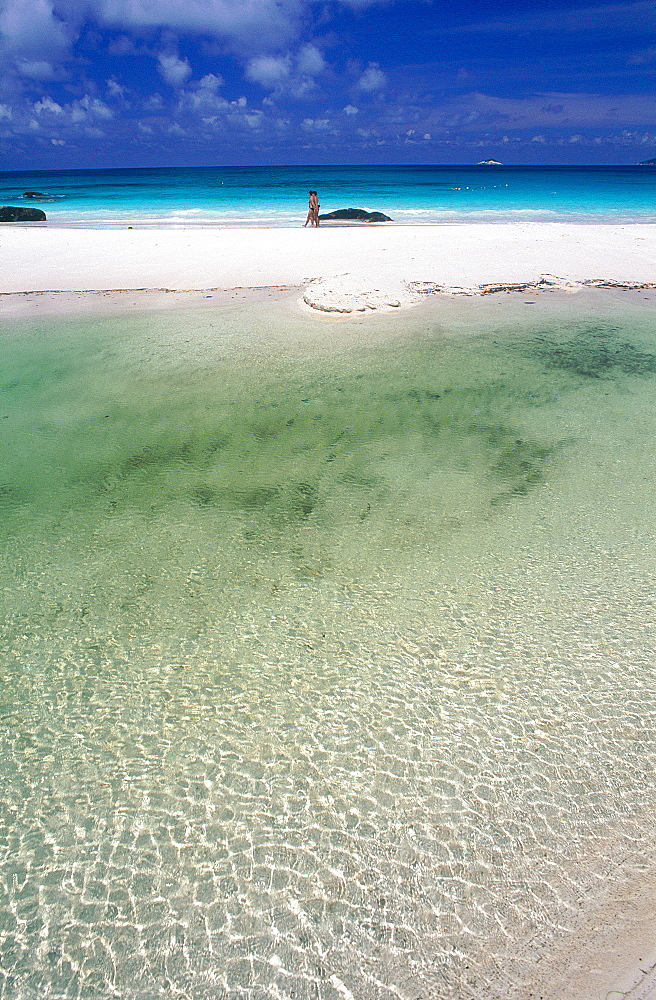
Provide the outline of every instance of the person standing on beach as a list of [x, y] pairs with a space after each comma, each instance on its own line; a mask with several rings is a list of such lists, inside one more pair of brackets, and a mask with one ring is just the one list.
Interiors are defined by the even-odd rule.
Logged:
[[306, 227], [310, 223], [311, 227], [319, 227], [319, 207], [317, 191], [309, 190], [309, 205], [307, 217], [303, 227]]

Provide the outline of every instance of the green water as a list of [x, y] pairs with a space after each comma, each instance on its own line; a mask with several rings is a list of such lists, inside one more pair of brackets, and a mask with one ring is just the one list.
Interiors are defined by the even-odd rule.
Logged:
[[15, 321], [4, 327], [0, 381], [2, 586], [2, 803], [0, 817], [0, 996], [10, 998], [299, 998], [375, 1000], [508, 995], [548, 942], [570, 925], [578, 902], [621, 859], [643, 853], [654, 835], [654, 531], [656, 340], [653, 303], [599, 294], [574, 307], [547, 297], [530, 308], [498, 301], [426, 306], [402, 316], [332, 322], [303, 317], [285, 300], [189, 310]]

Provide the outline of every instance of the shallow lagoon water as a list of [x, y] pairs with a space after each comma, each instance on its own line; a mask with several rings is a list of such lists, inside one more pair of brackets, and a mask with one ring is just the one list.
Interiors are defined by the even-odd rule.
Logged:
[[535, 963], [618, 866], [642, 855], [655, 834], [654, 597], [656, 327], [652, 302], [598, 292], [576, 306], [545, 294], [530, 306], [513, 297], [431, 304], [399, 316], [330, 322], [301, 315], [286, 299], [190, 310], [16, 321], [2, 335], [1, 423], [6, 455], [0, 484], [3, 617], [0, 995], [9, 998], [310, 998], [316, 1000], [507, 996], [529, 980]]

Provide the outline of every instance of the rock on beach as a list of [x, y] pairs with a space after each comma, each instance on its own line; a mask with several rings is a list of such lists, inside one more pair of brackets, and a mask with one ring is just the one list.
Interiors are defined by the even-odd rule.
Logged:
[[363, 209], [348, 208], [334, 211], [333, 212], [319, 215], [321, 221], [351, 221], [370, 222], [383, 222], [392, 221], [391, 218], [379, 212], [369, 212]]
[[2, 206], [0, 209], [0, 222], [46, 221], [46, 213], [39, 209], [9, 206]]

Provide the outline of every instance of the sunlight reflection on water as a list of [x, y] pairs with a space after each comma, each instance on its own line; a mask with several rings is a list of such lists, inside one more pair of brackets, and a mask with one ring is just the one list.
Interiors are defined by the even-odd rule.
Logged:
[[4, 998], [297, 997], [319, 1000], [505, 996], [542, 946], [570, 924], [581, 894], [653, 833], [654, 718], [653, 713], [654, 385], [656, 345], [648, 314], [633, 310], [468, 320], [467, 308], [446, 323], [438, 309], [330, 327], [291, 313], [283, 304], [15, 324], [4, 336], [2, 406], [8, 453], [0, 486], [3, 544], [3, 791], [0, 824], [0, 992]]

